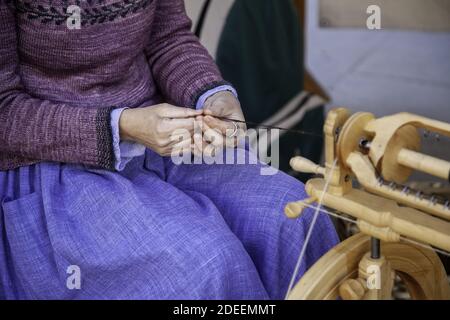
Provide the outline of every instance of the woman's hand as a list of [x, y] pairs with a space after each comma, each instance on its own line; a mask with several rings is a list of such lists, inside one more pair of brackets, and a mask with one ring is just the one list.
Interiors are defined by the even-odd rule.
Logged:
[[221, 120], [223, 118], [240, 121], [245, 121], [238, 99], [230, 91], [220, 91], [209, 98], [205, 101], [203, 116], [197, 118], [197, 123], [200, 123], [203, 130], [203, 141], [199, 138], [198, 133], [194, 135], [195, 149], [196, 153], [202, 153], [211, 156], [215, 153], [215, 149], [227, 147], [235, 147], [239, 138], [245, 134], [246, 128], [245, 123]]
[[156, 152], [162, 156], [169, 156], [176, 152], [187, 150], [191, 150], [192, 140], [194, 128], [195, 117], [202, 114], [202, 110], [195, 110], [187, 108], [178, 107], [167, 104], [160, 104], [151, 107], [132, 109], [126, 109], [122, 112], [119, 123], [119, 127], [121, 139], [140, 143]]
[[[241, 121], [245, 121], [245, 119], [238, 99], [229, 91], [222, 91], [213, 95], [206, 100], [204, 107], [204, 122], [211, 128], [219, 130], [225, 137], [231, 134], [235, 131], [235, 126], [232, 121], [224, 121], [216, 118], [226, 118]], [[240, 133], [245, 132], [246, 128], [245, 123], [236, 123]]]

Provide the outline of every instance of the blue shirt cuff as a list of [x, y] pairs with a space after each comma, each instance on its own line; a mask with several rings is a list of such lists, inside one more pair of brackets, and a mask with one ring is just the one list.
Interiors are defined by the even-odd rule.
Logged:
[[113, 144], [115, 159], [115, 169], [118, 171], [122, 171], [129, 162], [135, 157], [141, 156], [145, 154], [146, 147], [138, 143], [126, 141], [121, 141], [120, 138], [119, 123], [120, 117], [125, 108], [118, 109], [114, 109], [111, 113], [111, 124], [113, 140]]
[[228, 91], [232, 92], [235, 97], [238, 98], [238, 96], [237, 92], [232, 86], [228, 85], [221, 85], [206, 92], [199, 98], [196, 104], [196, 108], [197, 110], [202, 109], [207, 99], [213, 95], [219, 92], [224, 91]]

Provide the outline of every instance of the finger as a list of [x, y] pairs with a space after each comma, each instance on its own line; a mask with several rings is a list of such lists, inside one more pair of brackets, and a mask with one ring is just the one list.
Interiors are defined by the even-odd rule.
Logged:
[[194, 135], [195, 133], [201, 135], [202, 135], [203, 131], [202, 129], [204, 121], [204, 120], [203, 116], [198, 116], [195, 118], [194, 125]]
[[189, 129], [178, 129], [174, 130], [168, 135], [168, 139], [171, 144], [174, 144], [179, 143], [185, 140], [190, 140], [192, 137], [193, 131], [187, 130]]
[[203, 152], [204, 156], [209, 157], [214, 157], [216, 153], [216, 149], [212, 144], [208, 144], [204, 149]]
[[172, 106], [172, 105], [167, 104], [162, 107], [162, 112], [161, 110], [160, 116], [164, 118], [184, 118], [195, 117], [202, 114], [204, 110], [196, 110], [188, 108]]
[[194, 144], [193, 145], [193, 149], [194, 155], [201, 157], [203, 154], [203, 152], [205, 145], [202, 135], [199, 133], [195, 133], [193, 137]]
[[217, 147], [213, 145], [208, 143], [200, 134], [195, 134], [194, 137], [194, 143], [192, 147], [192, 151], [196, 156], [201, 157], [205, 156], [208, 157], [213, 157], [215, 156]]
[[210, 127], [221, 131], [222, 135], [226, 135], [228, 133], [233, 132], [235, 128], [234, 124], [230, 121], [224, 121], [210, 116], [206, 116], [204, 119], [205, 123]]
[[[222, 135], [223, 135], [222, 140], [223, 138], [222, 144], [224, 143], [226, 148], [232, 148], [237, 146], [237, 142], [238, 138], [243, 136], [244, 134], [245, 136], [245, 131], [238, 126], [238, 123], [237, 126], [237, 132], [235, 132], [236, 128], [231, 122], [232, 128], [229, 128], [220, 130]], [[206, 122], [206, 118], [208, 118], [209, 117], [205, 117], [205, 124]], [[218, 122], [222, 122], [224, 121], [220, 121]], [[215, 120], [214, 118], [211, 119]]]
[[187, 130], [192, 133], [193, 133], [194, 129], [195, 118], [164, 118], [163, 120], [162, 118], [164, 128], [168, 132], [172, 132], [179, 129], [183, 129]]
[[224, 137], [219, 131], [215, 130], [208, 126], [206, 122], [205, 123], [204, 121], [203, 126], [204, 139], [212, 144], [217, 147], [223, 147], [224, 145]]
[[181, 142], [175, 144], [170, 147], [170, 151], [171, 155], [183, 155], [191, 152], [191, 149], [193, 144], [193, 140], [191, 139], [187, 140], [185, 140]]
[[206, 116], [204, 121], [211, 127], [219, 130], [225, 138], [227, 143], [227, 147], [232, 147], [237, 145], [237, 140], [243, 138], [246, 133], [246, 128], [245, 124], [237, 122], [227, 121], [222, 121], [213, 117]]
[[197, 135], [197, 140], [198, 138], [196, 145], [199, 147], [197, 147], [201, 153], [202, 156], [208, 157], [212, 157], [215, 155], [216, 151], [216, 147], [212, 144], [206, 141], [205, 137]]
[[162, 150], [165, 150], [175, 143], [177, 143], [181, 141], [181, 139], [177, 140], [173, 140], [175, 139], [171, 137], [170, 138], [162, 139], [159, 140], [158, 145]]
[[195, 122], [194, 125], [194, 133], [192, 138], [193, 140], [192, 149], [192, 153], [197, 157], [201, 157], [203, 153], [203, 148], [204, 148], [203, 144], [202, 129], [202, 123], [203, 119], [201, 116], [197, 117]]
[[204, 109], [203, 115], [204, 113], [204, 115], [208, 115], [213, 116], [214, 114], [212, 110], [208, 109]]
[[164, 151], [166, 152], [170, 152], [172, 149], [177, 148], [179, 149], [186, 146], [190, 146], [191, 142], [192, 144], [192, 139], [190, 136], [187, 138], [174, 139], [168, 140], [164, 140], [164, 142], [160, 144], [160, 148]]
[[188, 148], [190, 149], [191, 145], [192, 145], [193, 141], [192, 139], [187, 139], [189, 140], [186, 140], [172, 144], [171, 147], [175, 149]]

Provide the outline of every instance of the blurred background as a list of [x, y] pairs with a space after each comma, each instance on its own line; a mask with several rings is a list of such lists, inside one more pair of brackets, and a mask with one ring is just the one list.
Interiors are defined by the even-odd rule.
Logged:
[[[356, 111], [368, 111], [380, 116], [406, 111], [445, 121], [450, 123], [450, 1], [445, 0], [220, 0], [186, 0], [187, 10], [194, 23], [194, 29], [219, 65], [226, 79], [238, 87], [247, 120], [263, 122], [275, 114], [295, 98], [298, 92], [305, 90], [323, 98], [326, 102], [315, 102], [325, 106], [325, 111], [337, 106], [344, 106]], [[450, 142], [445, 138], [428, 135], [423, 142], [426, 152], [450, 160]], [[371, 3], [381, 7], [381, 30], [369, 30], [366, 24], [369, 14], [365, 11]], [[315, 147], [307, 146], [295, 152], [314, 159], [318, 157]], [[295, 150], [299, 137], [288, 137], [284, 151]], [[307, 122], [317, 127], [322, 120], [315, 114], [307, 116]], [[424, 181], [435, 179], [422, 175], [416, 175], [413, 180]], [[310, 138], [300, 143], [317, 145], [321, 142]], [[293, 126], [298, 129], [306, 129], [301, 123]]]
[[[217, 62], [225, 78], [237, 88], [245, 115], [248, 121], [317, 133], [321, 133], [326, 112], [332, 107], [346, 107], [354, 111], [365, 111], [373, 113], [379, 117], [405, 111], [450, 123], [450, 0], [186, 0], [187, 11], [194, 23], [192, 28]], [[285, 134], [280, 139], [281, 169], [293, 175], [289, 168], [288, 162], [291, 157], [300, 154], [318, 163], [322, 158], [322, 140], [316, 137]], [[416, 189], [450, 198], [450, 183], [422, 174], [415, 173], [408, 184]], [[423, 152], [446, 160], [450, 160], [450, 139], [421, 131]], [[370, 30], [367, 26], [367, 19], [372, 15], [366, 11], [370, 5], [377, 5], [381, 10], [381, 29]], [[357, 231], [353, 225], [335, 221], [341, 238], [345, 238]], [[409, 297], [400, 280], [396, 282], [395, 297], [401, 299]], [[450, 272], [450, 259], [442, 257], [446, 266]], [[309, 176], [297, 176], [304, 182]]]

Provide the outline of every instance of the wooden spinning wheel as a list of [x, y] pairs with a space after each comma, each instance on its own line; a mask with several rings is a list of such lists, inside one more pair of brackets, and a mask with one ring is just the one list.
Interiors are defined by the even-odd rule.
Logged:
[[366, 285], [367, 277], [364, 271], [364, 266], [373, 262], [368, 255], [371, 240], [369, 236], [360, 233], [343, 242], [330, 251], [317, 262], [302, 278], [290, 294], [289, 299], [296, 300], [333, 300], [339, 298], [348, 300], [371, 299], [391, 299], [394, 274], [398, 275], [406, 285], [411, 298], [416, 299], [438, 300], [450, 298], [450, 292], [446, 274], [438, 256], [432, 250], [406, 243], [383, 243], [381, 253], [385, 260], [381, 263], [388, 262], [393, 274], [386, 277], [390, 283], [385, 283], [384, 290], [369, 290]]
[[450, 136], [450, 125], [445, 123], [410, 114], [404, 113], [378, 119], [368, 113], [349, 114], [348, 110], [340, 108], [330, 112], [324, 127], [326, 147], [326, 167], [321, 167], [299, 156], [291, 160], [291, 166], [297, 171], [322, 175], [325, 179], [311, 179], [306, 186], [310, 199], [288, 204], [285, 211], [289, 218], [298, 218], [304, 209], [317, 201], [316, 214], [321, 210], [319, 206], [331, 208], [354, 218], [361, 232], [338, 245], [321, 258], [302, 278], [289, 294], [289, 299], [385, 299], [391, 299], [395, 275], [399, 276], [404, 283], [413, 299], [450, 299], [450, 287], [445, 270], [435, 250], [450, 251], [450, 212], [448, 200], [414, 191], [398, 184], [405, 182], [415, 169], [446, 180], [450, 178], [450, 162], [439, 159], [420, 153], [420, 140], [418, 130], [421, 128]]

